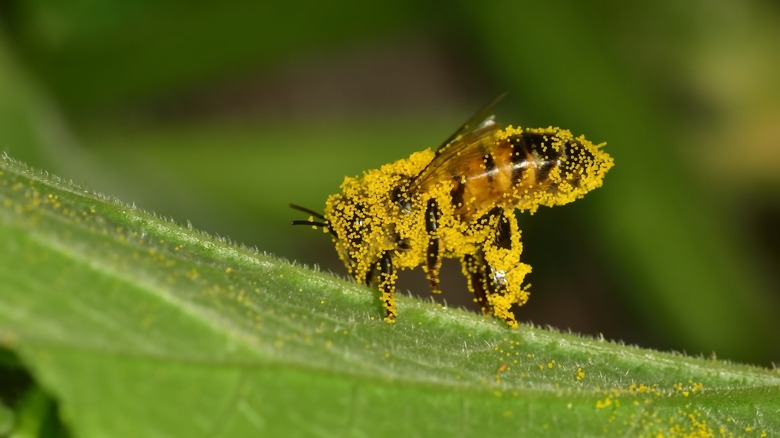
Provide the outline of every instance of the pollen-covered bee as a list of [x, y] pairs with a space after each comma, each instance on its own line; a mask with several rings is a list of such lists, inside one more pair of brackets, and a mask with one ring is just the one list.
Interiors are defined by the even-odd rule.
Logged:
[[312, 215], [308, 220], [296, 220], [292, 224], [319, 227], [331, 234], [340, 258], [355, 281], [378, 287], [387, 322], [394, 322], [397, 315], [394, 293], [398, 270], [424, 266], [433, 292], [439, 293], [439, 272], [443, 258], [459, 258], [470, 289], [485, 313], [505, 320], [510, 327], [518, 326], [513, 310], [528, 301], [529, 293], [522, 281], [532, 268], [521, 261], [522, 245], [514, 209], [534, 213], [539, 207], [568, 204], [601, 185], [606, 172], [613, 166], [613, 158], [582, 136], [576, 138], [567, 130], [552, 127], [532, 129], [499, 125], [492, 114], [492, 103], [473, 117], [435, 151], [427, 149], [357, 177], [346, 177], [341, 186], [342, 192], [327, 197], [324, 215], [296, 205], [291, 207]]

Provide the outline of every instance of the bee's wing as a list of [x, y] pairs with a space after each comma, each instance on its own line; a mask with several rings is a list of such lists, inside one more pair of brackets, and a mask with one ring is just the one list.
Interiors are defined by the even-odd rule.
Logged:
[[436, 152], [436, 156], [442, 154], [447, 148], [455, 143], [461, 138], [465, 137], [472, 133], [475, 133], [494, 126], [497, 128], [490, 132], [500, 129], [495, 121], [494, 108], [508, 93], [504, 92], [498, 96], [492, 101], [474, 114], [456, 131], [440, 145]]
[[432, 161], [417, 175], [411, 184], [412, 189], [425, 185], [426, 181], [439, 176], [438, 171], [444, 163], [456, 159], [467, 163], [472, 156], [477, 157], [483, 154], [483, 148], [476, 146], [484, 141], [492, 139], [493, 134], [503, 127], [495, 121], [494, 108], [497, 103], [507, 95], [503, 93], [477, 112], [470, 118], [455, 132], [439, 146]]

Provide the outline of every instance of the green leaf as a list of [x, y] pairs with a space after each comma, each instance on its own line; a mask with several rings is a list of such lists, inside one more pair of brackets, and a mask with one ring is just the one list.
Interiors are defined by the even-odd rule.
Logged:
[[320, 273], [179, 225], [26, 167], [5, 157], [0, 163], [0, 312], [0, 345], [16, 352], [46, 391], [60, 402], [60, 415], [76, 436], [130, 436], [367, 435], [376, 436], [431, 435], [494, 436], [498, 435], [711, 434], [759, 435], [780, 433], [780, 374], [773, 370], [657, 352], [530, 326], [511, 331], [494, 319], [401, 296], [397, 324], [382, 323], [380, 305], [373, 292], [347, 280]]

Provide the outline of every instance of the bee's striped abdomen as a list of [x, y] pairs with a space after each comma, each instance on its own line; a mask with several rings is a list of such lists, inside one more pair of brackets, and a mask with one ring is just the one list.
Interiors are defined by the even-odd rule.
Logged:
[[533, 210], [540, 205], [552, 205], [571, 202], [571, 191], [579, 188], [583, 176], [598, 170], [599, 164], [590, 149], [593, 145], [585, 145], [565, 131], [540, 129], [499, 137], [492, 143], [485, 142], [477, 146], [475, 153], [449, 164], [448, 168], [453, 184], [451, 192], [453, 206], [459, 215], [468, 217], [477, 212], [497, 206]]

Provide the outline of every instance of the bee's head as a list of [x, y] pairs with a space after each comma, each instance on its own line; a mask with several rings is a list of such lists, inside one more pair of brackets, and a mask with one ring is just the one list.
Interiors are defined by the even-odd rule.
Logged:
[[345, 264], [350, 274], [359, 282], [365, 282], [369, 273], [385, 248], [388, 234], [384, 228], [386, 223], [383, 217], [384, 208], [378, 204], [379, 200], [376, 194], [361, 194], [354, 196], [348, 196], [344, 194], [336, 194], [329, 197], [326, 204], [325, 216], [333, 236], [336, 248], [340, 258]]
[[359, 281], [363, 282], [375, 259], [372, 242], [376, 241], [374, 225], [376, 221], [370, 214], [370, 209], [365, 199], [358, 197], [349, 197], [339, 194], [328, 198], [324, 215], [310, 209], [293, 204], [289, 204], [291, 208], [310, 214], [310, 218], [306, 220], [294, 220], [292, 225], [308, 225], [332, 234], [338, 254], [347, 267], [351, 275]]
[[339, 256], [354, 279], [362, 283], [370, 280], [371, 274], [384, 253], [388, 251], [403, 251], [408, 248], [408, 242], [399, 237], [398, 225], [411, 218], [412, 202], [405, 195], [405, 190], [411, 178], [419, 173], [432, 158], [434, 152], [415, 153], [408, 159], [402, 160], [365, 172], [362, 176], [346, 177], [341, 185], [341, 192], [328, 197], [322, 220], [332, 235]]

